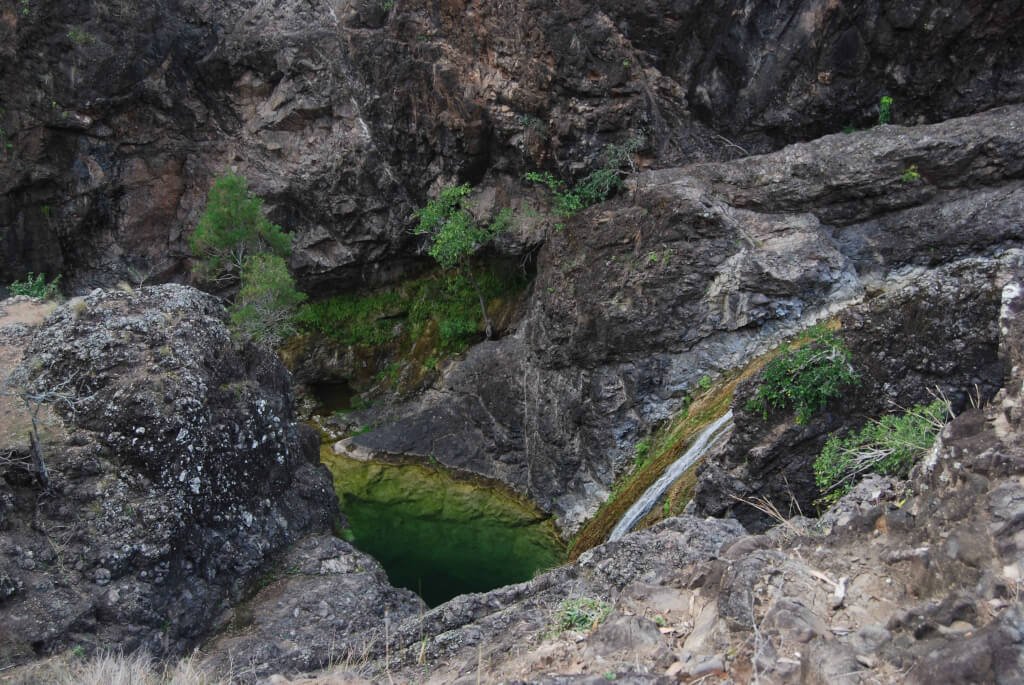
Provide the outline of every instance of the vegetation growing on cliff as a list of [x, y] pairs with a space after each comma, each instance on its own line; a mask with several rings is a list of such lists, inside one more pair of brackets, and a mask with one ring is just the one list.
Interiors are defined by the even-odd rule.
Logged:
[[564, 600], [559, 606], [553, 617], [548, 636], [555, 636], [567, 631], [588, 632], [597, 628], [611, 612], [611, 605], [599, 599], [588, 597], [581, 597], [574, 599]]
[[46, 300], [56, 297], [59, 293], [59, 284], [61, 276], [57, 276], [51, 281], [47, 282], [46, 277], [44, 273], [35, 274], [30, 271], [25, 280], [12, 282], [9, 287], [11, 294], [16, 296], [21, 295]]
[[437, 198], [430, 201], [416, 213], [419, 221], [414, 233], [428, 236], [428, 253], [443, 269], [454, 269], [471, 284], [476, 293], [481, 314], [484, 321], [486, 338], [491, 338], [493, 334], [493, 325], [488, 315], [483, 291], [469, 266], [469, 259], [482, 247], [509, 228], [512, 214], [509, 208], [502, 209], [490, 224], [482, 225], [477, 222], [467, 207], [467, 199], [473, 189], [467, 184], [444, 188]]
[[[419, 338], [427, 329], [436, 327], [439, 351], [451, 353], [462, 352], [480, 334], [482, 323], [477, 291], [466, 272], [451, 274], [435, 273], [368, 294], [347, 294], [304, 305], [299, 310], [297, 321], [302, 329], [326, 336], [341, 344], [371, 346]], [[485, 301], [489, 302], [521, 291], [527, 283], [526, 275], [520, 270], [496, 266], [467, 268]]]
[[189, 242], [195, 259], [193, 271], [201, 280], [222, 285], [240, 282], [240, 288], [230, 307], [230, 321], [234, 333], [243, 339], [274, 347], [295, 331], [294, 318], [297, 306], [306, 299], [306, 295], [298, 291], [284, 259], [291, 251], [291, 237], [264, 216], [262, 199], [250, 193], [245, 177], [230, 173], [215, 180], [209, 193], [207, 205]]
[[208, 195], [207, 205], [188, 243], [196, 260], [193, 271], [202, 280], [219, 284], [230, 284], [240, 279], [247, 257], [263, 253], [285, 257], [291, 253], [291, 236], [283, 232], [281, 227], [269, 221], [264, 214], [262, 199], [250, 193], [246, 179], [239, 175], [229, 173], [215, 180]]
[[259, 254], [248, 257], [244, 263], [241, 275], [241, 287], [232, 305], [230, 319], [234, 332], [241, 337], [275, 348], [286, 337], [295, 332], [294, 318], [296, 309], [308, 296], [297, 290], [283, 258], [272, 254]]
[[939, 431], [950, 415], [950, 403], [941, 398], [926, 405], [917, 405], [905, 413], [889, 415], [871, 421], [860, 430], [844, 437], [834, 436], [829, 439], [814, 464], [815, 481], [822, 494], [821, 503], [832, 504], [849, 491], [860, 477], [869, 472], [905, 478], [915, 462], [931, 448]]
[[642, 141], [638, 138], [632, 138], [622, 145], [609, 145], [604, 151], [604, 166], [591, 172], [577, 183], [570, 187], [567, 183], [557, 178], [551, 172], [528, 172], [525, 176], [525, 180], [543, 185], [553, 194], [555, 213], [560, 217], [569, 218], [586, 208], [604, 201], [616, 191], [623, 187], [623, 167], [633, 169], [633, 154], [641, 147]]
[[745, 405], [747, 411], [761, 413], [766, 420], [773, 410], [793, 408], [797, 424], [806, 424], [815, 413], [822, 411], [830, 400], [840, 396], [843, 389], [859, 383], [859, 376], [852, 366], [849, 352], [845, 345], [834, 333], [818, 325], [808, 331], [809, 343], [794, 349], [783, 346], [781, 355], [768, 364], [765, 368], [761, 382], [754, 395]]

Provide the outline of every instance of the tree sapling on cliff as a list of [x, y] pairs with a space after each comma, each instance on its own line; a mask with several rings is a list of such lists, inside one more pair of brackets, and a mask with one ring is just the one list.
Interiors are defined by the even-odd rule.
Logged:
[[240, 279], [247, 256], [267, 252], [284, 258], [291, 253], [291, 237], [282, 231], [281, 227], [269, 221], [263, 213], [263, 200], [249, 192], [246, 178], [230, 173], [215, 180], [208, 196], [207, 206], [189, 242], [193, 254], [196, 258], [194, 272], [202, 280], [226, 286]]
[[284, 258], [291, 252], [291, 237], [264, 216], [262, 199], [251, 194], [243, 177], [230, 173], [215, 180], [209, 194], [207, 206], [189, 243], [197, 259], [194, 270], [202, 280], [225, 285], [240, 281], [240, 288], [230, 308], [232, 329], [240, 338], [273, 347], [294, 331], [293, 322], [297, 306], [306, 299], [306, 295], [297, 290]]

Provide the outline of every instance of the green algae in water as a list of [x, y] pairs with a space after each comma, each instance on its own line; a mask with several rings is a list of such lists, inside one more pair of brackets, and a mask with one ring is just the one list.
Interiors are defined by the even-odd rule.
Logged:
[[565, 551], [549, 518], [503, 492], [485, 486], [456, 479], [441, 470], [420, 465], [396, 465], [353, 460], [334, 454], [329, 446], [322, 447], [322, 459], [333, 474], [336, 492], [354, 537], [354, 544], [380, 561], [392, 584], [415, 591], [433, 607], [457, 595], [488, 590], [532, 578], [536, 573], [564, 562]]

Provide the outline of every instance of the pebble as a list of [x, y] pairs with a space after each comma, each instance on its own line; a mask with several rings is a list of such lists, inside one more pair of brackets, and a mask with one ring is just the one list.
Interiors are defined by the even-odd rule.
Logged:
[[718, 672], [725, 672], [724, 663], [721, 657], [716, 656], [699, 663], [690, 670], [691, 677], [698, 677]]

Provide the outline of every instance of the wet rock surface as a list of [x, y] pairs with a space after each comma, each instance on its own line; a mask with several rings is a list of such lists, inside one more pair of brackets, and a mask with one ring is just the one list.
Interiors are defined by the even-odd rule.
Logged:
[[156, 654], [180, 653], [217, 626], [221, 614], [286, 547], [306, 533], [327, 530], [338, 514], [329, 477], [293, 419], [288, 374], [275, 357], [253, 347], [235, 348], [224, 324], [226, 313], [217, 299], [188, 287], [168, 285], [127, 292], [96, 292], [63, 305], [23, 339], [24, 354], [16, 387], [60, 393], [47, 402], [57, 425], [40, 431], [48, 483], [23, 466], [27, 444], [11, 444], [12, 461], [4, 462], [0, 490], [0, 577], [2, 586], [0, 648], [5, 664], [79, 645], [88, 650], [144, 647]]

